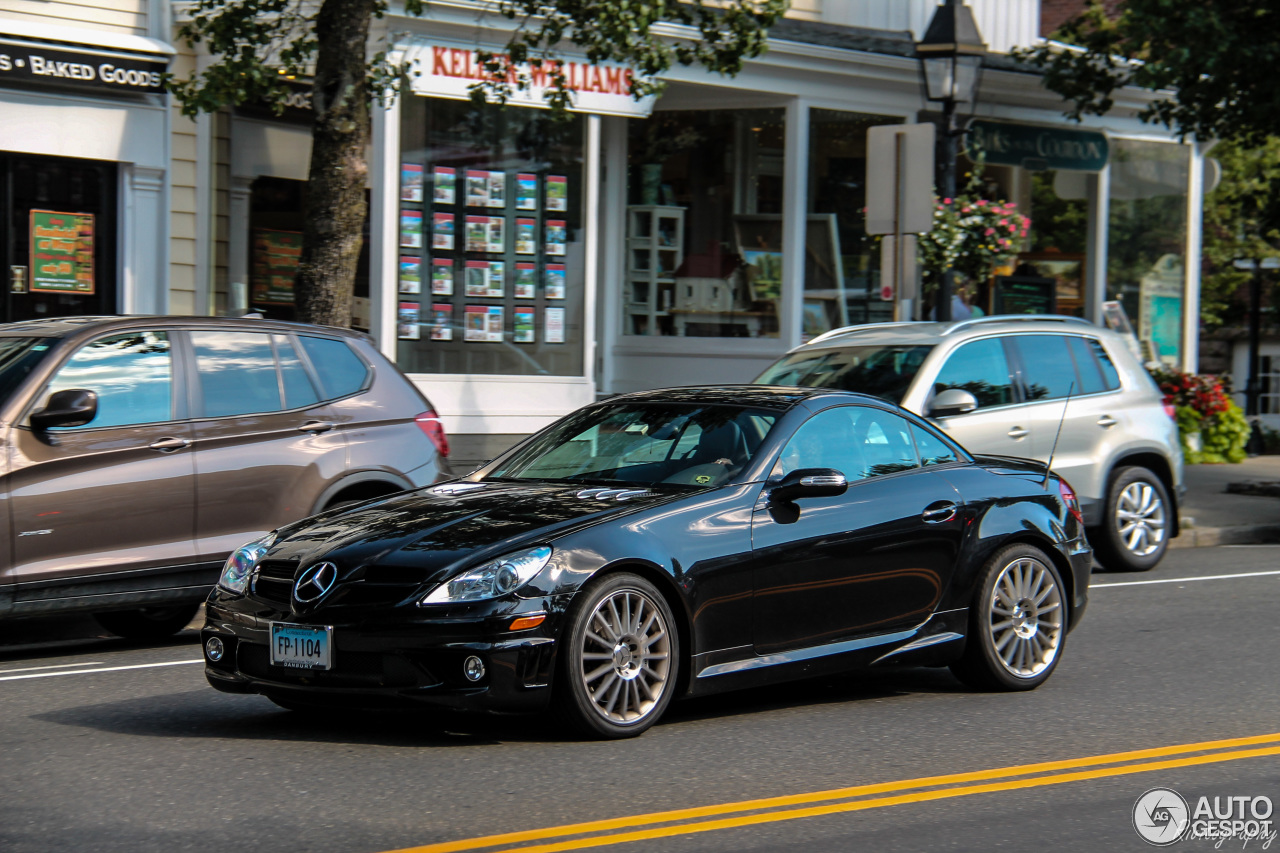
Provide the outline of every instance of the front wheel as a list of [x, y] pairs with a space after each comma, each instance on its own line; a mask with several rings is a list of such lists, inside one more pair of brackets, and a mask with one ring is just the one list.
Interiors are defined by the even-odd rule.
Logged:
[[1059, 661], [1067, 632], [1065, 587], [1052, 561], [1039, 548], [1018, 544], [1001, 549], [984, 566], [982, 580], [971, 606], [969, 632], [963, 657], [951, 665], [952, 672], [963, 682], [978, 689], [1012, 691], [1033, 689], [1049, 678]]
[[553, 699], [557, 712], [580, 733], [597, 738], [621, 738], [638, 736], [655, 723], [671, 701], [678, 675], [679, 644], [672, 612], [660, 592], [647, 580], [627, 572], [609, 575], [581, 590], [571, 606], [561, 647]]
[[1172, 525], [1172, 507], [1161, 479], [1148, 469], [1140, 467], [1126, 467], [1117, 472], [1108, 491], [1102, 528], [1089, 532], [1098, 561], [1107, 569], [1115, 571], [1147, 571], [1160, 562], [1167, 548]]
[[94, 614], [94, 618], [104, 629], [121, 637], [137, 640], [157, 640], [171, 636], [182, 630], [195, 616], [200, 603], [169, 606], [144, 608], [138, 610], [112, 611]]

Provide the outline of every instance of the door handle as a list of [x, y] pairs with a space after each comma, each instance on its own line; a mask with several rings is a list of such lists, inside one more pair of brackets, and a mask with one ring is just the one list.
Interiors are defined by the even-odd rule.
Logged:
[[1108, 415], [1102, 415], [1097, 421], [1098, 425], [1104, 428], [1109, 428], [1115, 425], [1118, 421], [1110, 416]]
[[166, 437], [158, 440], [150, 444], [149, 447], [160, 452], [168, 453], [185, 448], [191, 445], [191, 441], [187, 439], [172, 437]]
[[1008, 436], [1015, 439], [1019, 439], [1028, 435], [1029, 431], [1018, 426], [1015, 426], [1008, 431]]
[[300, 431], [316, 434], [325, 432], [335, 428], [336, 424], [328, 422], [316, 421], [311, 421], [296, 428]]
[[928, 523], [939, 523], [948, 521], [955, 517], [957, 510], [957, 506], [954, 502], [944, 501], [929, 505], [921, 514], [921, 518]]

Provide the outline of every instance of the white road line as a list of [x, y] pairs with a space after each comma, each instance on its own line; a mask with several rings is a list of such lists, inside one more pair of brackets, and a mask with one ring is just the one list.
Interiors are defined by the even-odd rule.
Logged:
[[99, 665], [103, 662], [97, 661], [89, 661], [87, 662], [73, 663], [57, 665], [51, 665], [0, 670], [0, 676], [20, 672], [27, 672], [50, 669], [57, 669]]
[[1090, 584], [1090, 590], [1111, 587], [1123, 587], [1141, 585], [1163, 584], [1226, 579], [1280, 575], [1280, 570], [1269, 570], [1265, 571], [1208, 576], [1160, 579], [1098, 584]]
[[0, 681], [4, 681], [98, 673], [192, 664], [198, 664], [203, 663], [203, 659], [195, 659], [124, 666], [99, 668], [95, 669], [23, 674], [0, 677]]

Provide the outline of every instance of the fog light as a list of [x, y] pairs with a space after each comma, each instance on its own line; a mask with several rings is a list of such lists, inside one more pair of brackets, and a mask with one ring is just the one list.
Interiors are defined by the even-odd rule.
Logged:
[[470, 681], [475, 682], [480, 680], [485, 675], [485, 667], [483, 661], [478, 657], [474, 656], [470, 656], [465, 659], [463, 666], [463, 671], [466, 678]]
[[205, 644], [206, 655], [211, 662], [218, 662], [223, 658], [225, 651], [225, 647], [223, 641], [218, 637], [214, 636], [209, 638]]

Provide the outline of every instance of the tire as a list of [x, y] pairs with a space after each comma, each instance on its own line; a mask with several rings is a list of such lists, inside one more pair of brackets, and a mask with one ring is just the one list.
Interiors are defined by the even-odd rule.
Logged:
[[1159, 563], [1167, 549], [1172, 525], [1172, 508], [1167, 491], [1160, 478], [1148, 469], [1140, 467], [1128, 467], [1118, 470], [1108, 489], [1102, 526], [1088, 533], [1098, 562], [1110, 571], [1148, 571]]
[[182, 630], [194, 617], [201, 603], [159, 607], [144, 608], [136, 610], [112, 611], [94, 614], [95, 620], [106, 630], [121, 637], [137, 640], [155, 640], [167, 638]]
[[559, 651], [552, 701], [555, 714], [581, 735], [603, 739], [635, 737], [643, 733], [661, 717], [673, 697], [679, 674], [679, 638], [672, 612], [660, 592], [646, 580], [631, 573], [615, 573], [591, 583], [577, 594], [570, 608]]
[[1018, 544], [1001, 549], [984, 565], [979, 586], [970, 608], [969, 631], [962, 659], [950, 665], [952, 672], [965, 684], [981, 690], [1017, 691], [1034, 689], [1048, 679], [1058, 664], [1067, 635], [1067, 599], [1066, 588], [1056, 567], [1044, 552], [1033, 546]]

